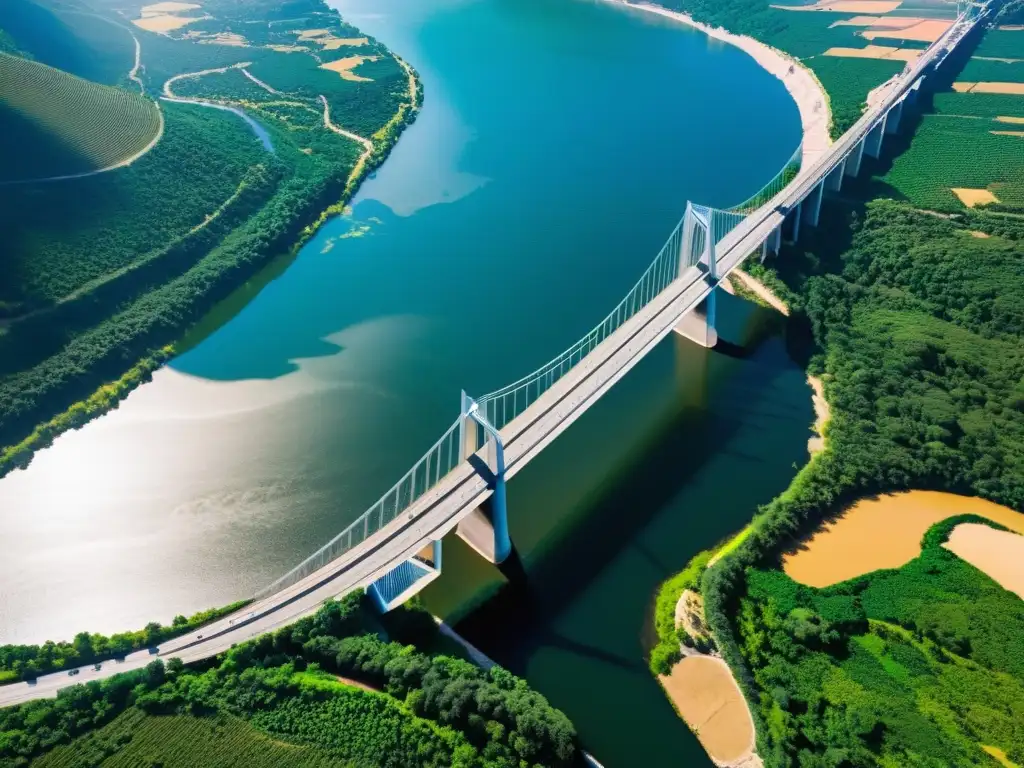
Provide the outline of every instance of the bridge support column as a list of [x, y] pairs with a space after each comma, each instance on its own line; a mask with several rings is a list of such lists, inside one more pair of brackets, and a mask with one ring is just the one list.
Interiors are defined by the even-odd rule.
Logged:
[[885, 133], [893, 135], [898, 133], [903, 107], [903, 99], [895, 104], [887, 114]]
[[905, 101], [912, 106], [916, 104], [925, 76], [921, 76], [915, 81], [907, 91]]
[[816, 227], [818, 224], [825, 182], [822, 180], [801, 204], [801, 208], [807, 205], [807, 214], [806, 221], [809, 226]]
[[718, 337], [716, 327], [716, 293], [718, 281], [717, 268], [717, 257], [713, 223], [715, 214], [713, 209], [688, 204], [684, 229], [684, 235], [687, 243], [692, 243], [694, 233], [703, 230], [702, 251], [698, 259], [698, 264], [702, 264], [706, 269], [705, 281], [711, 286], [711, 291], [701, 305], [685, 315], [679, 320], [674, 329], [677, 333], [694, 342], [709, 349], [717, 345]]
[[708, 296], [702, 304], [682, 317], [674, 328], [675, 332], [699, 345], [709, 349], [714, 348], [718, 341], [718, 336], [715, 324], [717, 287]]
[[790, 227], [790, 239], [786, 242], [795, 243], [798, 241], [802, 217], [802, 213], [803, 201], [796, 205], [787, 213], [783, 223], [783, 227], [787, 221], [791, 222]]
[[869, 156], [876, 159], [880, 156], [884, 134], [886, 129], [887, 115], [880, 120], [864, 139], [864, 151]]
[[826, 177], [825, 184], [829, 191], [837, 192], [841, 190], [842, 182], [846, 167], [846, 159], [844, 158], [836, 168]]
[[366, 590], [381, 613], [385, 613], [403, 604], [434, 580], [440, 576], [442, 567], [441, 540], [436, 540], [428, 544], [413, 556], [374, 579], [368, 585]]
[[858, 177], [865, 146], [865, 140], [861, 139], [844, 162], [845, 170], [846, 175], [853, 177]]
[[[491, 496], [458, 524], [456, 532], [470, 547], [491, 563], [500, 564], [512, 553], [512, 546], [508, 524], [504, 448], [500, 433], [490, 425], [478, 410], [476, 404], [463, 391], [463, 412], [465, 423], [473, 428], [463, 430], [477, 435], [477, 424], [484, 431], [485, 441], [481, 451], [467, 453], [463, 458], [471, 463], [487, 479], [492, 491]], [[464, 450], [468, 450], [471, 444], [464, 441]]]

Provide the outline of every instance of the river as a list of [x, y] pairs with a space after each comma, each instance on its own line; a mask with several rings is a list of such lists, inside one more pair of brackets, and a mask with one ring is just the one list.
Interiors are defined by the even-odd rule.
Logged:
[[[327, 223], [291, 264], [281, 259], [241, 292], [210, 318], [190, 348], [111, 413], [60, 439], [1, 482], [0, 643], [66, 638], [81, 630], [113, 632], [228, 602], [265, 585], [342, 528], [405, 471], [457, 415], [460, 390], [483, 393], [524, 375], [590, 330], [620, 298], [654, 256], [690, 199], [723, 206], [744, 199], [775, 174], [799, 142], [799, 114], [780, 83], [738, 50], [656, 17], [584, 0], [339, 0], [344, 17], [385, 42], [420, 70], [426, 93], [422, 113], [345, 215]], [[643, 635], [654, 586], [697, 551], [734, 530], [791, 479], [793, 462], [804, 462], [811, 401], [800, 370], [789, 361], [769, 314], [733, 298], [720, 309], [727, 339], [749, 342], [746, 358], [705, 352], [672, 335], [509, 486], [512, 535], [528, 572], [529, 599], [496, 600], [517, 614], [474, 614], [462, 625], [503, 663], [524, 674], [575, 720], [585, 741], [608, 766], [707, 764], [702, 752], [643, 668]], [[430, 608], [456, 618], [498, 579], [498, 572], [446, 541], [445, 574], [425, 595]], [[642, 762], [634, 759], [639, 738], [653, 741]]]

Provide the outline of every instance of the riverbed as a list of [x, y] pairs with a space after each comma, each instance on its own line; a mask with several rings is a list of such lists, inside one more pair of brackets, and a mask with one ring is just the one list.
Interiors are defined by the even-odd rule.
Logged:
[[[386, 490], [456, 417], [461, 388], [472, 394], [493, 390], [537, 367], [591, 329], [642, 274], [691, 199], [719, 206], [744, 200], [777, 172], [800, 142], [800, 116], [781, 84], [742, 52], [666, 20], [597, 2], [536, 0], [341, 0], [344, 17], [387, 44], [420, 71], [426, 96], [422, 113], [345, 215], [327, 223], [293, 261], [283, 257], [206, 321], [185, 352], [112, 412], [40, 452], [29, 467], [0, 481], [0, 517], [6, 553], [0, 564], [0, 643], [69, 638], [79, 630], [116, 632], [250, 595], [331, 537]], [[524, 603], [533, 614], [490, 619], [492, 638], [463, 622], [486, 649], [529, 679], [575, 720], [585, 741], [609, 768], [639, 764], [703, 765], [706, 759], [643, 666], [644, 630], [654, 586], [698, 551], [737, 528], [790, 481], [793, 463], [805, 461], [811, 398], [800, 370], [789, 361], [770, 312], [727, 298], [720, 309], [726, 339], [742, 344], [732, 356], [706, 352], [672, 335], [509, 486], [511, 527], [533, 597]], [[429, 607], [456, 619], [503, 581], [497, 571], [446, 540], [445, 574], [426, 595]]]

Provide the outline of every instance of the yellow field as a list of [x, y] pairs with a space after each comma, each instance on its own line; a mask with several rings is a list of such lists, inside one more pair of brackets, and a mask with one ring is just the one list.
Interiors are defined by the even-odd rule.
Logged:
[[1024, 536], [1017, 533], [996, 530], [986, 525], [968, 523], [955, 526], [948, 540], [943, 546], [985, 573], [1000, 585], [1024, 599]]
[[1024, 95], [1024, 83], [1004, 82], [975, 82], [962, 81], [953, 83], [953, 89], [958, 92], [963, 93], [978, 93], [1001, 94]]
[[933, 42], [941, 37], [951, 26], [952, 22], [935, 20], [925, 20], [909, 26], [893, 26], [890, 28], [865, 31], [861, 33], [864, 38], [871, 40], [878, 38], [894, 38], [927, 42]]
[[376, 61], [378, 57], [374, 56], [365, 57], [363, 56], [350, 56], [335, 61], [322, 64], [321, 68], [336, 72], [345, 80], [360, 82], [368, 82], [372, 79], [357, 75], [351, 71], [357, 67], [365, 61]]
[[986, 204], [1000, 201], [989, 189], [952, 188], [951, 190], [960, 200], [964, 205], [970, 208], [980, 204]]
[[954, 515], [975, 514], [992, 520], [1020, 533], [1024, 533], [1024, 515], [1011, 509], [983, 499], [930, 491], [913, 491], [860, 500], [834, 521], [826, 524], [809, 540], [784, 558], [783, 569], [794, 580], [812, 587], [826, 587], [878, 569], [900, 567], [919, 555], [922, 536], [934, 524]]
[[913, 61], [920, 55], [921, 51], [913, 49], [905, 49], [875, 45], [868, 45], [863, 48], [834, 47], [823, 52], [826, 56], [880, 59], [906, 61]]

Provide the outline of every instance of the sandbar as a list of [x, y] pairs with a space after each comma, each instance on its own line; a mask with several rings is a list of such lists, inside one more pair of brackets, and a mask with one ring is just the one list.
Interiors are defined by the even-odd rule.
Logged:
[[674, 666], [670, 674], [659, 679], [678, 712], [696, 734], [702, 745], [717, 765], [735, 764], [750, 758], [754, 749], [754, 729], [752, 719], [745, 700], [725, 662], [717, 657], [695, 655], [685, 657]]
[[908, 61], [914, 61], [922, 52], [918, 50], [875, 45], [868, 45], [863, 48], [835, 47], [826, 50], [823, 55], [835, 57], [869, 58], [874, 59]]

